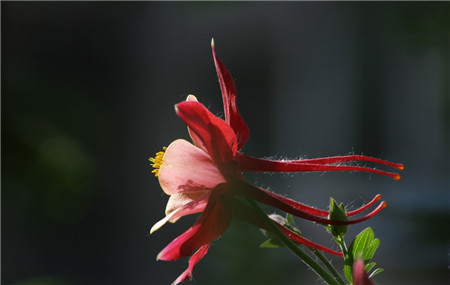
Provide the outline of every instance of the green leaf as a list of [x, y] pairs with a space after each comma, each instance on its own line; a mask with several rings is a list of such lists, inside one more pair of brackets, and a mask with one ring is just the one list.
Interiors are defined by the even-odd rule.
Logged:
[[380, 239], [374, 239], [374, 234], [372, 228], [368, 227], [359, 234], [355, 239], [350, 246], [349, 250], [351, 253], [354, 260], [360, 257], [367, 263], [373, 258], [374, 254], [380, 243]]
[[284, 226], [299, 235], [302, 235], [301, 231], [297, 228], [295, 221], [292, 215], [288, 213], [286, 216], [285, 221], [285, 222]]
[[368, 272], [377, 264], [375, 262], [371, 262], [365, 265], [365, 271]]
[[372, 272], [369, 277], [370, 278], [371, 278], [376, 275], [384, 271], [384, 269], [382, 268], [378, 268]]
[[379, 239], [375, 239], [370, 242], [370, 243], [366, 248], [363, 257], [363, 259], [368, 261], [372, 259], [380, 243], [380, 241]]
[[[338, 206], [336, 202], [333, 198], [330, 197], [330, 213], [328, 217], [329, 219], [339, 221], [348, 221], [348, 218], [343, 203], [342, 203]], [[334, 238], [342, 239], [345, 235], [347, 231], [347, 226], [345, 225], [329, 225], [325, 227], [327, 227], [328, 231], [332, 234]]]
[[281, 242], [279, 243], [275, 241], [272, 239], [268, 239], [259, 246], [261, 248], [277, 248], [282, 246]]
[[[373, 230], [369, 227], [358, 234], [351, 244], [349, 248], [349, 254], [345, 258], [344, 272], [346, 277], [351, 284], [352, 280], [352, 266], [355, 260], [359, 258], [363, 259], [364, 263], [366, 264], [365, 267], [366, 272], [368, 272], [377, 264], [374, 262], [370, 262], [374, 255], [380, 243], [379, 239], [375, 238]], [[379, 268], [373, 272], [370, 276], [371, 277], [383, 271], [383, 269]]]
[[288, 213], [286, 215], [286, 221], [287, 225], [288, 225], [295, 228], [296, 226], [296, 224], [292, 214]]

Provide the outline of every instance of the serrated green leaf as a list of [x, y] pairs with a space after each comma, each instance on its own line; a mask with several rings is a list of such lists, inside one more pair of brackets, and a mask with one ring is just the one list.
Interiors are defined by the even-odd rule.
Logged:
[[374, 262], [372, 262], [365, 265], [365, 271], [368, 272], [377, 264]]
[[378, 268], [372, 272], [369, 277], [370, 278], [371, 278], [380, 273], [384, 271], [384, 269], [382, 268]]
[[268, 239], [259, 246], [261, 248], [277, 248], [281, 246], [283, 245], [279, 244], [273, 240], [272, 239]]

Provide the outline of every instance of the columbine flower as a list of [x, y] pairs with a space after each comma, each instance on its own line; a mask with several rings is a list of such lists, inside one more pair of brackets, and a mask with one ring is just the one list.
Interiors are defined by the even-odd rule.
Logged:
[[[246, 197], [269, 205], [296, 216], [322, 224], [343, 225], [358, 223], [370, 218], [386, 206], [386, 202], [381, 202], [372, 212], [361, 218], [344, 222], [327, 219], [329, 212], [311, 207], [246, 183], [242, 178], [242, 172], [290, 172], [313, 171], [339, 171], [343, 170], [372, 172], [385, 175], [397, 179], [401, 177], [397, 174], [360, 166], [343, 165], [342, 163], [353, 161], [365, 161], [383, 164], [403, 170], [403, 165], [365, 156], [354, 155], [302, 160], [264, 160], [244, 155], [240, 151], [249, 137], [249, 131], [236, 106], [236, 89], [230, 74], [224, 65], [216, 56], [213, 41], [212, 52], [223, 98], [225, 121], [214, 115], [193, 96], [189, 95], [186, 101], [175, 105], [176, 114], [186, 123], [190, 135], [194, 144], [180, 139], [173, 142], [163, 152], [159, 152], [155, 158], [151, 158], [155, 173], [164, 192], [170, 196], [166, 209], [166, 217], [152, 226], [151, 233], [158, 229], [168, 221], [174, 222], [183, 216], [195, 213], [202, 213], [194, 225], [174, 240], [159, 253], [157, 259], [174, 260], [182, 257], [191, 256], [188, 269], [179, 276], [175, 283], [191, 278], [194, 265], [207, 253], [210, 243], [223, 234], [230, 224], [232, 217], [236, 216], [266, 230], [266, 224], [248, 207], [235, 198], [239, 196]], [[342, 256], [342, 252], [337, 252], [312, 242], [283, 226], [277, 223], [278, 227], [292, 240], [335, 255]], [[347, 213], [348, 216], [353, 216], [365, 210], [381, 199], [378, 194], [371, 202], [356, 210]]]
[[374, 285], [374, 283], [370, 280], [368, 275], [366, 271], [365, 270], [364, 261], [361, 259], [359, 259], [355, 261], [353, 265], [352, 272], [353, 285]]

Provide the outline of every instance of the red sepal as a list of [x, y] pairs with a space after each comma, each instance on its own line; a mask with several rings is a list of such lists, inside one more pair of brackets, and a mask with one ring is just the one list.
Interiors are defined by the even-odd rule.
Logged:
[[175, 285], [184, 281], [189, 280], [192, 278], [192, 274], [194, 266], [205, 256], [208, 251], [210, 244], [206, 244], [201, 247], [193, 254], [189, 260], [189, 265], [187, 269], [171, 284]]
[[204, 147], [216, 163], [220, 165], [223, 162], [228, 162], [233, 158], [237, 151], [237, 139], [235, 133], [227, 123], [213, 114], [205, 107], [201, 103], [194, 101], [185, 101], [176, 105], [175, 109], [177, 114], [189, 128], [202, 142]]
[[331, 220], [327, 218], [324, 218], [323, 214], [328, 212], [310, 207], [266, 190], [249, 184], [241, 180], [233, 178], [228, 178], [232, 185], [234, 186], [229, 188], [234, 192], [235, 195], [246, 197], [265, 204], [276, 208], [285, 212], [304, 219], [318, 223], [332, 225], [347, 225], [360, 223], [372, 217], [387, 206], [387, 203], [383, 201], [371, 212], [363, 217], [355, 220], [341, 221]]
[[234, 131], [237, 137], [238, 141], [238, 149], [242, 149], [249, 137], [249, 130], [242, 117], [237, 107], [236, 102], [236, 88], [230, 73], [226, 67], [218, 57], [216, 56], [214, 43], [212, 40], [212, 49], [213, 57], [219, 82], [222, 94], [224, 109], [225, 120], [231, 127]]
[[[265, 221], [260, 218], [252, 209], [237, 200], [234, 205], [234, 214], [240, 219], [256, 226], [263, 229], [270, 231], [270, 229], [267, 225]], [[338, 256], [343, 257], [343, 253], [330, 249], [318, 244], [311, 241], [301, 236], [293, 231], [274, 221], [273, 221], [283, 233], [285, 235], [290, 239], [294, 241], [305, 245], [309, 247], [314, 248]]]

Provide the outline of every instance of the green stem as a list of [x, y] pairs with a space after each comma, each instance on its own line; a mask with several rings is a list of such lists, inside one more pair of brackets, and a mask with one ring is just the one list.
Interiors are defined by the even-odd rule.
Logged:
[[335, 239], [338, 244], [341, 248], [344, 255], [344, 258], [347, 258], [348, 254], [348, 250], [344, 239], [341, 237], [337, 238], [339, 239]]
[[281, 231], [273, 222], [253, 200], [247, 198], [246, 199], [251, 206], [261, 218], [263, 218], [272, 233], [276, 235], [278, 239], [296, 255], [307, 265], [313, 270], [326, 282], [331, 285], [340, 285], [340, 283], [333, 278], [321, 265], [308, 255], [302, 250], [292, 241], [284, 235]]
[[345, 281], [344, 281], [340, 275], [334, 267], [319, 250], [311, 248], [312, 251], [327, 268], [331, 273], [334, 277], [337, 282], [342, 285], [346, 285]]

